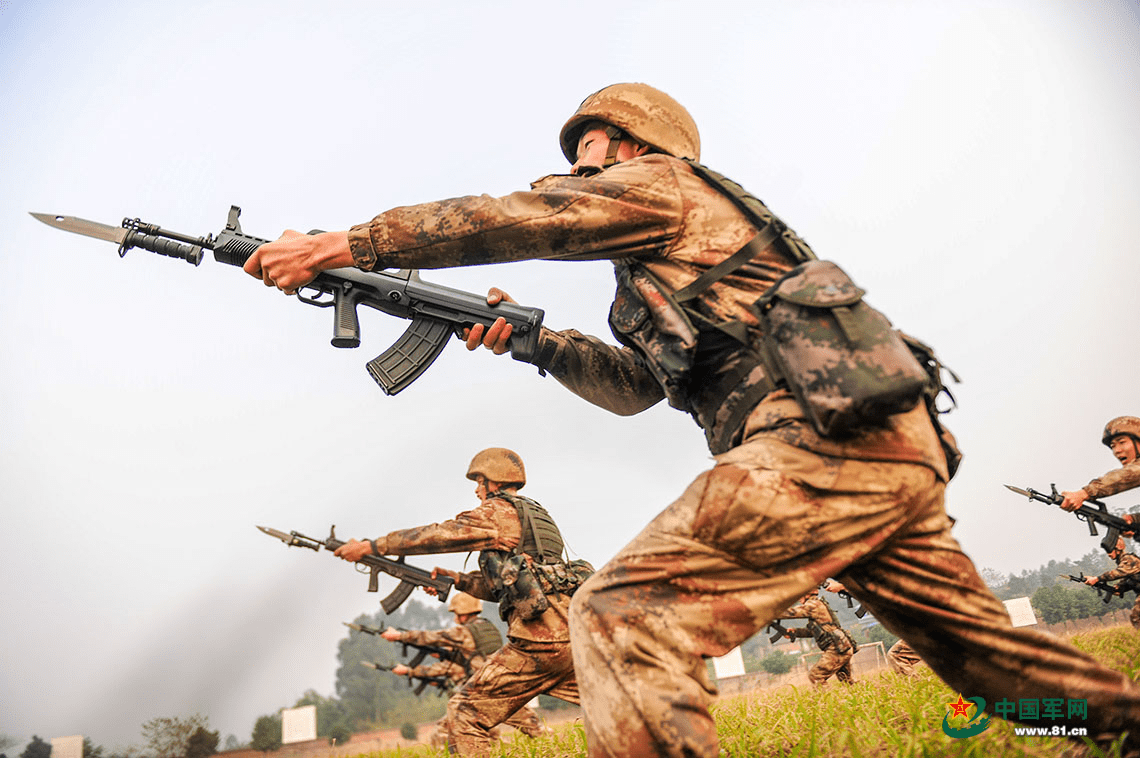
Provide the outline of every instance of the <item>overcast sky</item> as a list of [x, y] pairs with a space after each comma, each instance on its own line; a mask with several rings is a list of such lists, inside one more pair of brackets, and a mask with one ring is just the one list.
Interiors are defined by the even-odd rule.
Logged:
[[[821, 254], [840, 263], [898, 326], [931, 343], [963, 380], [949, 421], [967, 457], [947, 496], [959, 540], [978, 565], [1009, 573], [1085, 554], [1098, 544], [1071, 515], [1015, 497], [1000, 485], [1075, 488], [1117, 465], [1099, 438], [1108, 418], [1140, 412], [1136, 309], [1140, 278], [1140, 13], [1136, 0], [732, 3], [334, 2], [71, 3], [0, 0], [0, 535], [0, 596], [5, 601], [0, 650], [0, 732], [23, 738], [82, 734], [109, 748], [141, 743], [140, 724], [156, 716], [208, 715], [212, 727], [247, 740], [256, 717], [290, 705], [308, 688], [332, 695], [341, 623], [378, 607], [363, 578], [332, 557], [284, 547], [255, 531], [256, 524], [357, 538], [447, 518], [476, 504], [465, 466], [479, 448], [507, 445], [523, 454], [531, 480], [525, 492], [550, 507], [574, 552], [600, 566], [710, 463], [701, 433], [686, 416], [663, 405], [625, 419], [589, 406], [524, 364], [451, 345], [428, 374], [398, 397], [384, 397], [363, 369], [406, 325], [366, 312], [361, 350], [331, 348], [331, 312], [304, 306], [209, 258], [199, 268], [137, 250], [119, 261], [111, 244], [51, 230], [27, 212], [74, 215], [115, 225], [126, 215], [194, 235], [221, 230], [230, 204], [241, 205], [246, 232], [272, 238], [286, 228], [343, 229], [396, 205], [467, 194], [505, 194], [565, 168], [556, 133], [584, 96], [614, 81], [648, 81], [686, 104], [701, 128], [704, 162], [749, 187]], [[424, 273], [425, 279], [480, 292], [495, 284], [547, 312], [546, 324], [602, 335], [614, 284], [609, 263], [531, 263]], [[1118, 509], [1137, 504], [1136, 491], [1110, 500]], [[438, 560], [458, 569], [462, 555]]]

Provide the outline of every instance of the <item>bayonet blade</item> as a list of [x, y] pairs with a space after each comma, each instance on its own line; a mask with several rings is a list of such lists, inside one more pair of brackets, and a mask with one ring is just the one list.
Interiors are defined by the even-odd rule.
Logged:
[[35, 213], [31, 213], [32, 216], [43, 223], [58, 229], [119, 244], [123, 242], [128, 232], [126, 228], [108, 225], [72, 216]]
[[256, 526], [259, 530], [268, 535], [276, 538], [288, 544], [293, 543], [293, 536], [277, 530], [269, 527], [261, 526]]
[[1033, 495], [1027, 490], [1016, 487], [1009, 485], [1003, 485], [1008, 489], [1016, 493], [1031, 499], [1033, 499]]

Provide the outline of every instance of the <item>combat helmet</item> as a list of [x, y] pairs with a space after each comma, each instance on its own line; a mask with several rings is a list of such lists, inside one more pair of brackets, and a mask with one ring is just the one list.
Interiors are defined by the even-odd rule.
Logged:
[[485, 479], [499, 483], [516, 485], [516, 489], [521, 488], [526, 482], [525, 468], [519, 455], [513, 451], [505, 448], [488, 448], [477, 453], [470, 463], [466, 478], [474, 481], [478, 475], [482, 475]]
[[453, 613], [460, 616], [464, 615], [481, 613], [482, 609], [482, 601], [472, 596], [462, 592], [456, 592], [452, 597], [448, 605], [448, 610]]
[[560, 146], [569, 163], [576, 163], [578, 141], [584, 127], [591, 121], [600, 121], [618, 128], [640, 143], [648, 145], [655, 150], [675, 157], [700, 160], [700, 139], [696, 124], [686, 109], [667, 94], [648, 85], [639, 83], [619, 83], [604, 88], [588, 96], [564, 125], [560, 133]]
[[1113, 419], [1106, 424], [1102, 437], [1102, 443], [1107, 446], [1111, 446], [1111, 441], [1115, 436], [1125, 435], [1129, 436], [1138, 443], [1140, 443], [1140, 418], [1133, 416], [1122, 416]]

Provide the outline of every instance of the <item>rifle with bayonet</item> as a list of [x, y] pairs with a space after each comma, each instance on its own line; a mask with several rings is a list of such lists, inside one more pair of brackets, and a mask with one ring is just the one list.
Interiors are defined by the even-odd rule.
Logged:
[[[467, 669], [466, 660], [456, 650], [441, 646], [420, 644], [401, 640], [396, 643], [402, 645], [402, 657], [407, 657], [409, 647], [417, 651], [412, 659], [405, 664], [411, 668], [418, 666], [429, 655], [446, 662], [455, 663]], [[388, 627], [382, 625], [378, 627], [372, 627], [365, 625], [343, 622], [345, 626], [357, 631], [373, 635], [380, 636]], [[406, 630], [396, 628], [398, 632]]]
[[[395, 395], [416, 380], [437, 358], [453, 332], [460, 336], [464, 329], [480, 324], [490, 326], [501, 316], [513, 329], [507, 345], [516, 361], [532, 362], [536, 354], [544, 311], [507, 302], [488, 306], [485, 296], [422, 281], [416, 270], [365, 272], [352, 267], [327, 270], [295, 293], [301, 303], [334, 309], [332, 346], [340, 348], [356, 348], [361, 343], [356, 307], [360, 305], [412, 321], [396, 343], [365, 365], [368, 372], [386, 394]], [[117, 243], [120, 257], [133, 248], [139, 248], [199, 265], [204, 249], [212, 251], [217, 262], [239, 267], [267, 240], [244, 234], [239, 224], [240, 207], [231, 206], [226, 226], [217, 236], [192, 237], [127, 217], [119, 228], [70, 216], [31, 213], [39, 221], [62, 230]]]
[[[438, 689], [436, 694], [441, 696], [445, 693], [450, 693], [453, 685], [452, 681], [449, 677], [443, 676], [420, 676], [410, 675], [408, 678], [408, 686], [412, 687], [412, 679], [418, 680], [419, 684], [414, 690], [415, 695], [420, 695], [424, 690], [429, 685]], [[377, 670], [387, 671], [391, 672], [398, 664], [383, 664], [361, 661], [361, 665], [367, 667]]]
[[[1137, 588], [1129, 581], [1133, 577], [1127, 577], [1123, 579], [1116, 585], [1111, 584], [1105, 580], [1099, 580], [1090, 586], [1087, 582], [1087, 577], [1082, 573], [1078, 576], [1063, 574], [1058, 575], [1059, 578], [1066, 578], [1072, 581], [1080, 583], [1090, 587], [1095, 590], [1105, 604], [1109, 603], [1113, 597], [1125, 597], [1128, 591], [1136, 590]], [[1129, 586], [1125, 586], [1126, 582]]]
[[[370, 574], [368, 592], [378, 592], [378, 573], [384, 572], [400, 580], [399, 586], [379, 602], [385, 614], [390, 614], [400, 606], [417, 586], [434, 589], [437, 597], [442, 602], [446, 600], [454, 581], [448, 577], [433, 578], [431, 572], [406, 564], [403, 556], [393, 559], [375, 555], [366, 555], [358, 561]], [[261, 526], [256, 527], [262, 532], [278, 539], [290, 546], [307, 548], [317, 552], [323, 547], [329, 551], [334, 551], [345, 543], [335, 537], [335, 525], [330, 528], [330, 536], [323, 541], [294, 531], [287, 534], [272, 528]]]
[[[1100, 545], [1107, 551], [1111, 550], [1122, 535], [1133, 533], [1137, 528], [1128, 517], [1122, 517], [1109, 513], [1106, 504], [1101, 501], [1087, 498], [1073, 513], [1078, 519], [1087, 522], [1090, 536], [1098, 536], [1096, 524], [1101, 524], [1108, 530]], [[1059, 506], [1065, 498], [1058, 492], [1054, 482], [1051, 486], [1051, 495], [1029, 488], [1024, 489], [1005, 484], [1007, 489], [1031, 499]]]

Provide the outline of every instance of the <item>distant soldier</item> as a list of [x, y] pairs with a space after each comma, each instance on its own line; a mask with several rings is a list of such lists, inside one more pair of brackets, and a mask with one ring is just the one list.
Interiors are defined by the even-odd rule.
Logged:
[[499, 602], [500, 615], [508, 624], [508, 643], [492, 654], [449, 701], [447, 717], [454, 745], [461, 755], [489, 755], [495, 740], [492, 729], [512, 716], [536, 696], [546, 693], [577, 705], [579, 696], [570, 647], [568, 612], [572, 592], [594, 571], [585, 561], [564, 561], [562, 537], [553, 519], [539, 503], [516, 493], [527, 482], [523, 463], [517, 453], [504, 448], [488, 448], [474, 456], [466, 476], [475, 482], [479, 506], [442, 523], [396, 531], [372, 540], [351, 540], [334, 552], [340, 557], [353, 562], [368, 554], [405, 555], [479, 551], [479, 571], [462, 574], [438, 567], [433, 573], [454, 578], [457, 589], [477, 598]]
[[1107, 446], [1122, 466], [1094, 479], [1078, 491], [1063, 491], [1064, 501], [1060, 507], [1067, 511], [1075, 511], [1086, 499], [1107, 497], [1140, 486], [1140, 422], [1140, 418], [1133, 416], [1122, 416], [1111, 420], [1106, 424], [1102, 437], [1102, 443]]
[[845, 684], [854, 684], [851, 666], [852, 657], [857, 650], [857, 645], [847, 632], [841, 627], [834, 612], [823, 598], [819, 596], [818, 590], [812, 590], [801, 599], [800, 603], [778, 615], [782, 619], [807, 618], [807, 626], [789, 630], [791, 637], [812, 637], [822, 653], [820, 660], [809, 670], [808, 676], [811, 683], [817, 686], [824, 684], [832, 675]]
[[[502, 646], [502, 638], [497, 628], [481, 615], [482, 601], [462, 592], [456, 592], [451, 598], [448, 608], [454, 615], [458, 625], [440, 630], [402, 630], [388, 628], [380, 635], [386, 640], [447, 649], [454, 652], [456, 659], [449, 661], [442, 660], [413, 667], [399, 665], [392, 669], [392, 673], [417, 678], [447, 676], [457, 688], [482, 668], [488, 657]], [[538, 737], [544, 730], [536, 713], [530, 708], [525, 706], [504, 722], [530, 737]], [[437, 722], [430, 741], [434, 746], [443, 747], [451, 742], [447, 715]]]
[[[1098, 576], [1090, 576], [1085, 579], [1085, 583], [1091, 586], [1103, 581], [1123, 580], [1129, 577], [1135, 577], [1132, 581], [1127, 582], [1125, 586], [1135, 587], [1132, 582], [1140, 582], [1140, 557], [1132, 553], [1126, 552], [1124, 538], [1118, 537], [1115, 545], [1107, 551], [1110, 558], [1116, 562], [1116, 568], [1107, 571]], [[1132, 609], [1130, 613], [1130, 623], [1135, 628], [1140, 629], [1140, 592], [1138, 592]]]

